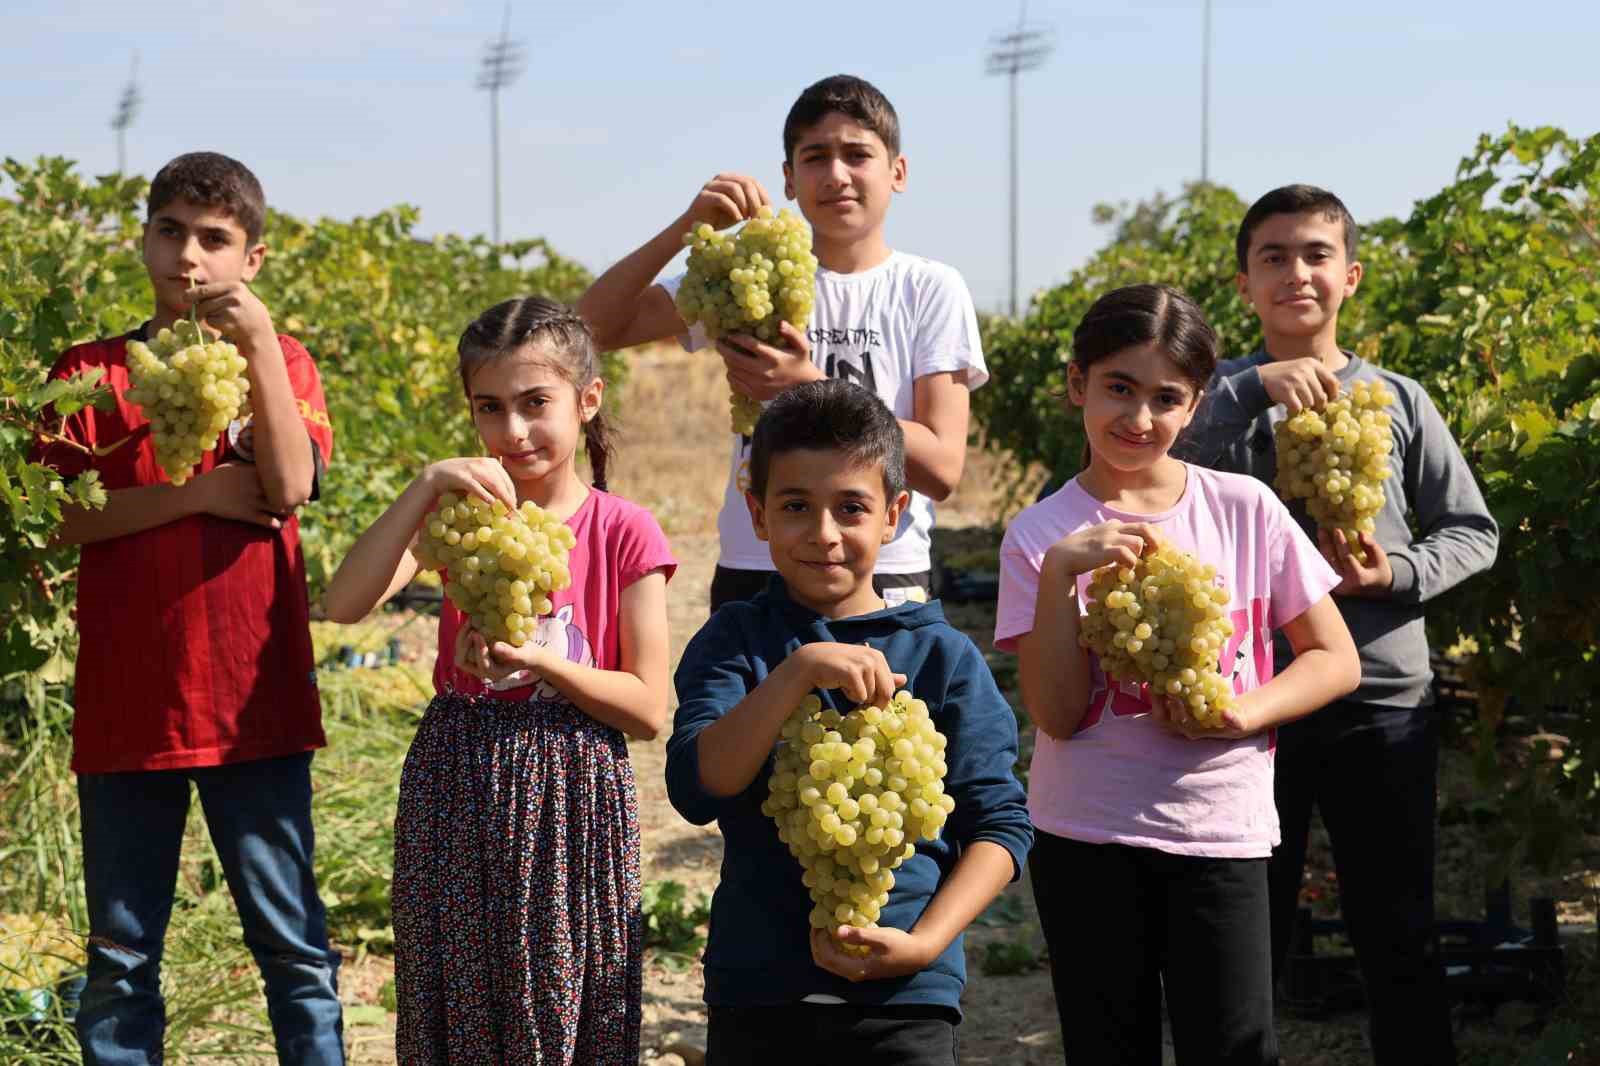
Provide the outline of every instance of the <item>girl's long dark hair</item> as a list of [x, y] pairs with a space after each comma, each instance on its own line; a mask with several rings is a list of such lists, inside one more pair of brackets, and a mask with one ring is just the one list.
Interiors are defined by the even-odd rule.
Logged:
[[[463, 385], [470, 395], [470, 376], [484, 364], [531, 343], [552, 357], [555, 366], [577, 391], [599, 377], [599, 359], [592, 333], [583, 319], [567, 306], [537, 295], [510, 299], [488, 309], [465, 329], [458, 344], [459, 370]], [[590, 462], [593, 486], [605, 491], [607, 464], [615, 453], [604, 414], [599, 411], [584, 424], [585, 447]]]

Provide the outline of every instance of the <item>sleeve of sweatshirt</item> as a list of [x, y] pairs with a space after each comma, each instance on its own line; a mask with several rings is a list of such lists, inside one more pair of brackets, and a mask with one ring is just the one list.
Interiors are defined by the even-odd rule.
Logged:
[[1488, 509], [1471, 469], [1434, 403], [1420, 385], [1405, 379], [1406, 391], [1411, 394], [1414, 411], [1414, 431], [1403, 457], [1404, 497], [1414, 516], [1418, 536], [1408, 546], [1388, 552], [1393, 573], [1392, 598], [1401, 602], [1425, 602], [1441, 594], [1472, 575], [1493, 566], [1498, 550], [1498, 527]]
[[1271, 401], [1261, 381], [1259, 365], [1247, 364], [1242, 369], [1220, 365], [1206, 388], [1196, 415], [1170, 451], [1174, 457], [1202, 466], [1215, 468], [1228, 448], [1243, 438], [1256, 418], [1271, 406]]
[[947, 738], [945, 787], [956, 803], [945, 828], [951, 840], [963, 846], [979, 841], [991, 841], [1005, 848], [1014, 860], [1013, 880], [1019, 877], [1035, 836], [1027, 810], [1026, 795], [1014, 772], [1018, 751], [1018, 735], [1015, 715], [999, 690], [979, 650], [968, 641], [967, 650], [949, 684], [938, 723]]
[[671, 734], [666, 744], [666, 779], [669, 802], [687, 821], [702, 826], [718, 818], [726, 799], [712, 795], [704, 788], [699, 767], [698, 739], [700, 732], [726, 714], [755, 687], [755, 671], [726, 609], [717, 613], [691, 640], [673, 677], [679, 702]]

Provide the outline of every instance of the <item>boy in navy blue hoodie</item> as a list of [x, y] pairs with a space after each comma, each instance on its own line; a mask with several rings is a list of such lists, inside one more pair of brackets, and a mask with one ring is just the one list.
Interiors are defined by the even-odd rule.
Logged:
[[[755, 599], [724, 605], [690, 642], [675, 677], [679, 703], [667, 756], [667, 786], [674, 808], [695, 825], [717, 820], [726, 842], [720, 883], [714, 895], [705, 965], [709, 1065], [821, 1060], [907, 1064], [953, 1064], [965, 974], [962, 931], [1020, 870], [1033, 840], [1023, 791], [1012, 770], [1018, 751], [1015, 719], [974, 644], [946, 621], [937, 602], [887, 608], [871, 582], [878, 550], [892, 539], [906, 501], [903, 431], [879, 398], [853, 384], [827, 379], [794, 387], [767, 406], [754, 433], [747, 500], [756, 532], [769, 547], [778, 574]], [[917, 843], [915, 856], [900, 865], [877, 927], [811, 931], [802, 871], [761, 809], [782, 724], [813, 690], [840, 713], [865, 703], [881, 706], [901, 687], [928, 703], [935, 725], [948, 738], [946, 790], [957, 803], [939, 840]]]

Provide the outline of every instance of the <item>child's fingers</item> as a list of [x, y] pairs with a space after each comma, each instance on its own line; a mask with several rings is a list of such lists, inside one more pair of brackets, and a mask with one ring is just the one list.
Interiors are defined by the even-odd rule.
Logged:
[[1340, 383], [1336, 375], [1324, 365], [1319, 362], [1314, 366], [1315, 378], [1326, 398], [1331, 400], [1337, 397], [1340, 391]]

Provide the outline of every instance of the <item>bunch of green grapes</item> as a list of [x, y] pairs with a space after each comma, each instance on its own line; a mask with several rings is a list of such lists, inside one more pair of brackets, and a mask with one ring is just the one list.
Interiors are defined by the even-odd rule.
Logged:
[[570, 585], [569, 552], [576, 542], [572, 529], [530, 501], [513, 511], [500, 501], [490, 504], [476, 498], [442, 493], [437, 510], [423, 523], [414, 553], [425, 568], [449, 571], [444, 593], [486, 639], [504, 641], [518, 648], [531, 638], [537, 618], [553, 610], [549, 595]]
[[[816, 259], [811, 250], [811, 235], [798, 215], [785, 208], [775, 215], [767, 206], [737, 231], [718, 231], [705, 222], [683, 237], [690, 250], [686, 273], [676, 297], [677, 308], [686, 324], [701, 324], [708, 338], [715, 340], [729, 333], [745, 333], [771, 345], [780, 342], [780, 320], [804, 330], [813, 307]], [[762, 409], [759, 402], [736, 392], [730, 397], [733, 432], [749, 435]]]
[[863, 706], [844, 714], [824, 709], [816, 695], [808, 696], [785, 724], [763, 812], [776, 822], [779, 836], [804, 869], [802, 878], [814, 905], [809, 919], [812, 927], [831, 930], [841, 925], [874, 926], [894, 884], [893, 870], [915, 853], [915, 841], [936, 839], [956, 803], [944, 790], [946, 738], [934, 726], [925, 703], [902, 690], [883, 707]]
[[1393, 448], [1390, 414], [1385, 410], [1396, 398], [1381, 382], [1355, 382], [1349, 392], [1317, 409], [1305, 409], [1276, 426], [1277, 473], [1275, 487], [1283, 500], [1306, 499], [1308, 512], [1321, 529], [1342, 530], [1359, 560], [1365, 562], [1365, 553], [1359, 546], [1359, 534], [1375, 532], [1375, 517], [1386, 501], [1382, 482], [1392, 474], [1388, 457]]
[[244, 416], [249, 385], [245, 361], [233, 344], [220, 340], [207, 342], [195, 322], [179, 320], [171, 329], [163, 328], [149, 344], [134, 339], [127, 344], [127, 358], [131, 387], [124, 393], [130, 402], [141, 406], [150, 422], [157, 462], [176, 486], [186, 482], [206, 452], [215, 447], [219, 436], [235, 418]]
[[1080, 644], [1095, 651], [1108, 678], [1151, 685], [1152, 698], [1164, 694], [1183, 699], [1193, 719], [1207, 726], [1219, 725], [1222, 713], [1235, 704], [1231, 682], [1219, 672], [1220, 651], [1234, 631], [1227, 612], [1231, 594], [1217, 582], [1216, 568], [1166, 543], [1141, 557], [1136, 567], [1108, 566], [1095, 572], [1089, 583], [1087, 613], [1081, 622]]
[[52, 987], [68, 974], [84, 967], [82, 943], [58, 918], [42, 913], [25, 914], [0, 914], [0, 990], [24, 992]]

